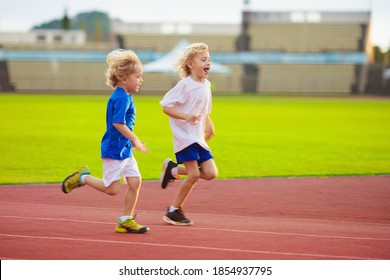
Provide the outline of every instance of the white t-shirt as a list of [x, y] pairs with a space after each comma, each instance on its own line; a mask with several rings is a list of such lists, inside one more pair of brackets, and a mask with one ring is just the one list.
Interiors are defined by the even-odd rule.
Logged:
[[210, 150], [204, 138], [206, 116], [211, 113], [212, 102], [211, 87], [210, 82], [206, 79], [204, 83], [194, 81], [190, 76], [189, 76], [179, 81], [169, 92], [168, 90], [160, 104], [165, 107], [176, 107], [178, 110], [187, 114], [201, 115], [200, 121], [194, 125], [183, 120], [173, 118], [169, 117], [170, 124], [174, 139], [174, 152], [176, 153], [180, 151], [194, 143], [198, 143], [205, 149]]

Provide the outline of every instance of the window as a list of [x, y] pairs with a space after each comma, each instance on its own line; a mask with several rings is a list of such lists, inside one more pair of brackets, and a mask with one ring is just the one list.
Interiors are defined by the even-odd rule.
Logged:
[[60, 35], [55, 35], [53, 39], [55, 43], [59, 43], [62, 42], [62, 36]]
[[37, 41], [40, 42], [45, 42], [46, 40], [46, 36], [43, 34], [38, 34], [37, 37]]

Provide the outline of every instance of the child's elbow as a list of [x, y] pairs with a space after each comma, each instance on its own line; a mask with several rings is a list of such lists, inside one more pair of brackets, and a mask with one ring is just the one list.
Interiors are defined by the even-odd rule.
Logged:
[[168, 108], [166, 107], [162, 107], [162, 109], [163, 113], [167, 114], [167, 112]]
[[208, 141], [215, 136], [215, 132], [213, 131], [209, 131], [205, 133], [205, 140]]

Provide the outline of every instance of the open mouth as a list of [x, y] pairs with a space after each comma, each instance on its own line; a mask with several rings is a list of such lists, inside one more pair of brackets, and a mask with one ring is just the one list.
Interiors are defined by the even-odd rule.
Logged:
[[210, 70], [210, 67], [206, 67], [203, 69], [206, 74], [208, 74]]

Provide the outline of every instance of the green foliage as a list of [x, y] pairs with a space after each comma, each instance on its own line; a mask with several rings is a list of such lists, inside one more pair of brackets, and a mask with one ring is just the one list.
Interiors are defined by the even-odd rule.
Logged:
[[[234, 96], [215, 96], [213, 100], [213, 111], [212, 116], [216, 129], [216, 137], [209, 141], [220, 172], [220, 178], [294, 176], [360, 175], [390, 174], [390, 101], [385, 99], [352, 98], [325, 98]], [[95, 176], [101, 177], [100, 141], [105, 129], [105, 110], [108, 96], [62, 95], [0, 95], [0, 184], [13, 183], [39, 183], [60, 182], [79, 165], [88, 164]], [[135, 132], [147, 145], [150, 150], [149, 154], [135, 153], [144, 180], [159, 178], [162, 162], [167, 157], [174, 158], [172, 137], [167, 117], [162, 112], [159, 103], [161, 96], [149, 96], [135, 95], [134, 99], [137, 107], [137, 119]]]
[[59, 19], [56, 19], [49, 21], [32, 27], [33, 30], [38, 29], [62, 29], [62, 21]]
[[98, 11], [93, 11], [76, 14], [73, 18], [69, 18], [66, 12], [62, 19], [57, 19], [38, 25], [34, 26], [33, 29], [45, 29], [84, 30], [86, 33], [88, 41], [110, 41], [110, 36], [111, 20], [107, 13]]
[[380, 63], [384, 63], [388, 64], [390, 63], [389, 58], [390, 60], [390, 47], [387, 51], [385, 50], [382, 51], [379, 46], [374, 46], [373, 48], [374, 60], [375, 62]]
[[76, 29], [84, 29], [87, 34], [87, 41], [110, 41], [110, 31], [111, 21], [107, 13], [103, 12], [95, 11], [89, 12], [81, 13], [75, 16], [72, 20], [72, 26]]
[[68, 17], [66, 9], [65, 12], [61, 22], [61, 26], [63, 30], [69, 30], [71, 26], [71, 19]]

